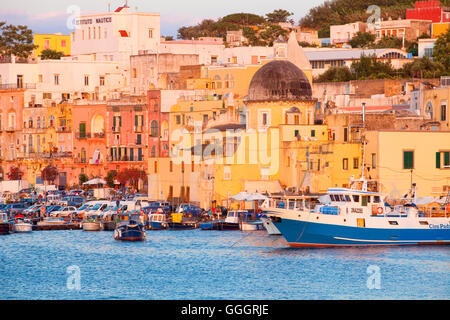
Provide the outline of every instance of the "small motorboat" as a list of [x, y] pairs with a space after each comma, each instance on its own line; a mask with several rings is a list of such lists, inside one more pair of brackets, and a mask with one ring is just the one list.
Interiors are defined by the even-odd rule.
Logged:
[[18, 220], [15, 221], [14, 226], [14, 232], [19, 233], [25, 233], [32, 232], [33, 228], [31, 221], [18, 219]]
[[97, 221], [86, 221], [82, 223], [83, 227], [83, 231], [100, 231], [101, 229], [101, 222]]
[[115, 240], [126, 241], [145, 241], [146, 237], [146, 235], [144, 225], [137, 223], [133, 221], [125, 221], [118, 225], [114, 231], [114, 236], [113, 236]]
[[152, 230], [163, 230], [168, 228], [169, 226], [169, 224], [167, 222], [166, 215], [162, 213], [154, 213], [150, 215], [149, 228]]
[[260, 220], [246, 220], [240, 221], [240, 229], [243, 231], [254, 231], [263, 230], [263, 224], [262, 220], [258, 219]]

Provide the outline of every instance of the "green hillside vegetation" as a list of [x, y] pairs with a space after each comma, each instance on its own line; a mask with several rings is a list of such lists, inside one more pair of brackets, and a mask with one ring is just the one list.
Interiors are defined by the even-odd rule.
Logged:
[[243, 34], [248, 40], [247, 45], [258, 46], [271, 46], [276, 39], [280, 36], [286, 36], [288, 32], [280, 27], [277, 23], [282, 22], [294, 22], [288, 18], [294, 14], [281, 8], [265, 15], [266, 17], [249, 13], [239, 13], [231, 14], [216, 20], [206, 19], [194, 26], [184, 26], [178, 29], [178, 38], [183, 40], [202, 37], [222, 37], [226, 42], [226, 35], [227, 31], [234, 31], [243, 30]]
[[[367, 21], [370, 16], [372, 16], [373, 12], [367, 13], [367, 8], [371, 5], [375, 5], [380, 7], [381, 19], [388, 19], [390, 16], [392, 19], [405, 18], [407, 8], [414, 8], [414, 4], [416, 0], [374, 0], [370, 1], [362, 0], [330, 0], [324, 2], [322, 5], [312, 8], [306, 16], [299, 20], [299, 26], [313, 28], [319, 31], [319, 37], [329, 37], [330, 33], [329, 29], [330, 25], [338, 25], [350, 23], [358, 21]], [[450, 0], [440, 0], [443, 6], [450, 6]]]

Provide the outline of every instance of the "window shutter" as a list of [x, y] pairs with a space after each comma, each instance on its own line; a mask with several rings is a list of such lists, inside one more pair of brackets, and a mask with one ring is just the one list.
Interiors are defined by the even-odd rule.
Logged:
[[446, 152], [444, 152], [444, 166], [450, 166], [450, 152], [448, 151]]
[[440, 168], [441, 167], [440, 164], [440, 152], [436, 152], [436, 168]]

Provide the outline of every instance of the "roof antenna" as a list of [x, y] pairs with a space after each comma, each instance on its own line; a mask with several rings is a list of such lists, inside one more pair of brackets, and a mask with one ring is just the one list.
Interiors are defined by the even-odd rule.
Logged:
[[111, 12], [111, 4], [109, 1], [108, 6], [108, 12]]

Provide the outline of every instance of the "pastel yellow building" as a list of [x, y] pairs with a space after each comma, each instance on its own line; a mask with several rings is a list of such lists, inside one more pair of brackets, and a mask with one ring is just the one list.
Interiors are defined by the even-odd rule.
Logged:
[[277, 59], [262, 66], [252, 77], [244, 99], [234, 99], [236, 95], [228, 95], [226, 99], [206, 101], [180, 101], [172, 107], [170, 117], [171, 139], [171, 158], [154, 158], [149, 160], [149, 197], [154, 199], [196, 203], [208, 209], [213, 201], [221, 205], [227, 206], [231, 205], [231, 197], [241, 191], [269, 193], [277, 193], [289, 189], [307, 192], [324, 192], [328, 187], [346, 185], [352, 175], [359, 178], [361, 153], [359, 144], [339, 143], [330, 140], [327, 127], [323, 125], [316, 125], [314, 119], [314, 110], [316, 102], [312, 97], [311, 86], [308, 78], [297, 66], [286, 60]]
[[368, 170], [366, 174], [379, 181], [380, 191], [388, 194], [393, 198], [400, 198], [408, 192], [414, 182], [417, 186], [417, 193], [418, 197], [446, 195], [450, 187], [450, 131], [415, 131], [394, 130], [390, 131], [366, 131], [367, 145], [365, 155]]
[[449, 22], [444, 22], [440, 23], [433, 23], [431, 29], [431, 36], [432, 38], [436, 38], [445, 33], [448, 31], [450, 24]]
[[48, 49], [60, 52], [63, 52], [65, 56], [71, 56], [71, 39], [70, 35], [54, 34], [34, 34], [34, 44], [38, 46], [34, 52], [34, 56], [39, 57], [42, 53], [42, 51]]

